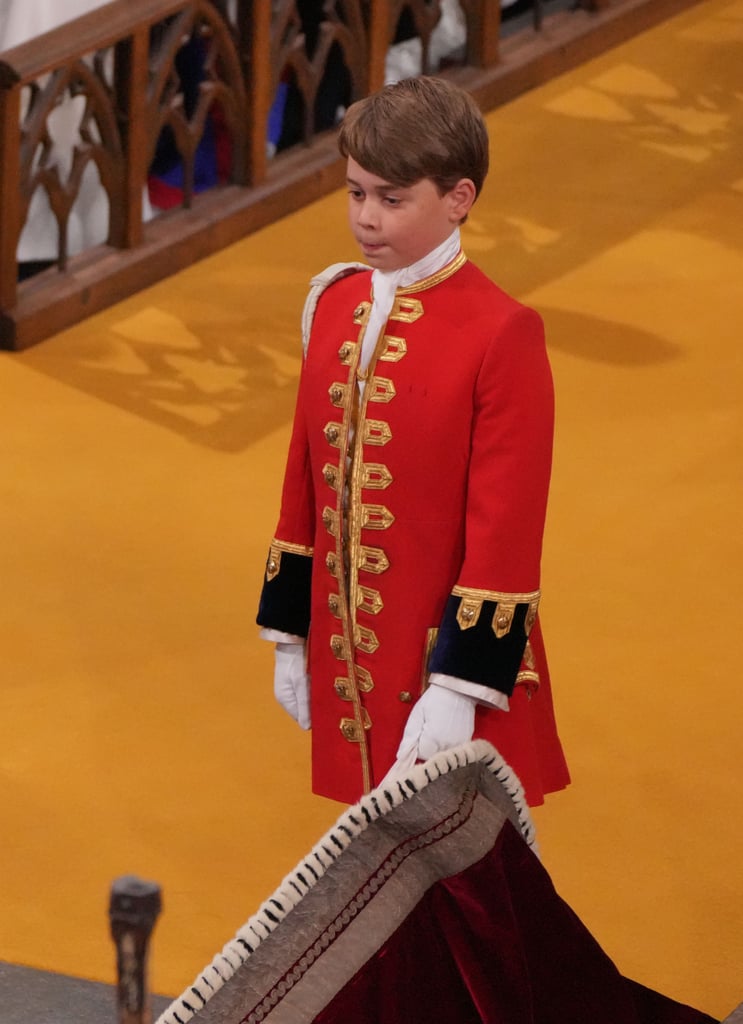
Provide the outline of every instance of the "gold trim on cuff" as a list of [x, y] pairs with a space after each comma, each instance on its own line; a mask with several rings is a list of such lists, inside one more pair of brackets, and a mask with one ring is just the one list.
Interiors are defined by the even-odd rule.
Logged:
[[511, 630], [517, 605], [522, 604], [528, 605], [524, 626], [527, 637], [536, 619], [537, 611], [541, 594], [540, 590], [521, 593], [509, 593], [468, 588], [457, 585], [452, 590], [452, 595], [461, 598], [456, 618], [461, 630], [474, 627], [479, 619], [483, 604], [486, 600], [496, 605], [492, 621], [492, 629], [498, 639], [505, 637]]
[[312, 558], [314, 550], [312, 547], [280, 541], [274, 538], [270, 545], [266, 568], [266, 578], [267, 582], [272, 581], [279, 574], [281, 566], [281, 556], [283, 552], [301, 555]]

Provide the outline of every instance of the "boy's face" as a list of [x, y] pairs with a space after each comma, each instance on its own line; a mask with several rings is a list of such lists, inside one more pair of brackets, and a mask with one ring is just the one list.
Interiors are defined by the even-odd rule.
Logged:
[[462, 220], [474, 201], [474, 185], [467, 179], [462, 179], [455, 188], [442, 196], [431, 179], [425, 178], [409, 187], [394, 186], [366, 170], [349, 156], [347, 168], [347, 183], [349, 198], [349, 217], [351, 229], [365, 259], [373, 268], [385, 271], [397, 270], [413, 264], [442, 243]]

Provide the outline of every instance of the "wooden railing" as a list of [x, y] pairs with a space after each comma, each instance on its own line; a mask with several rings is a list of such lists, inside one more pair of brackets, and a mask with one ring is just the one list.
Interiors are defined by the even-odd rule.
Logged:
[[[82, 17], [0, 55], [0, 348], [24, 348], [320, 196], [341, 182], [342, 168], [335, 146], [332, 118], [322, 107], [346, 104], [382, 85], [385, 79], [385, 61], [401, 26], [420, 41], [421, 71], [440, 72], [429, 60], [442, 0], [328, 0], [302, 5], [290, 0], [115, 0]], [[461, 0], [466, 35], [460, 51], [451, 55], [441, 73], [456, 77], [487, 109], [696, 0], [579, 0], [574, 9], [550, 16], [550, 3], [534, 3], [534, 24], [504, 45], [500, 35], [500, 0]], [[45, 229], [47, 268], [19, 281], [19, 242], [40, 207], [52, 229]], [[90, 184], [103, 198], [106, 222], [99, 243], [86, 246], [71, 237], [76, 208]], [[174, 207], [151, 215], [147, 186], [166, 148], [179, 173]], [[273, 157], [267, 145], [273, 104], [284, 90], [296, 120], [294, 135], [278, 139], [279, 151]], [[207, 137], [218, 136], [211, 186], [199, 192], [198, 171]], [[62, 140], [55, 137], [55, 118], [62, 109], [73, 112], [74, 137]], [[308, 27], [306, 10], [314, 6], [318, 20]], [[196, 79], [188, 82], [188, 61]]]

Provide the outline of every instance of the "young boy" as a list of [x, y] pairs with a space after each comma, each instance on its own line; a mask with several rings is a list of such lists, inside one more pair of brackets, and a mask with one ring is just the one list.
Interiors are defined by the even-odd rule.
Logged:
[[465, 258], [458, 233], [482, 187], [488, 168], [488, 137], [482, 116], [470, 95], [442, 79], [423, 77], [401, 81], [351, 106], [341, 127], [338, 147], [347, 161], [350, 226], [367, 264], [336, 265], [314, 280], [303, 318], [306, 346], [278, 525], [270, 549], [258, 618], [265, 638], [277, 641], [275, 696], [303, 727], [313, 729], [313, 789], [348, 804], [379, 783], [397, 760], [400, 765], [480, 736], [491, 741], [519, 775], [532, 805], [570, 781], [555, 727], [548, 674], [537, 620], [541, 547], [551, 462], [554, 396], [541, 319], [504, 293]]

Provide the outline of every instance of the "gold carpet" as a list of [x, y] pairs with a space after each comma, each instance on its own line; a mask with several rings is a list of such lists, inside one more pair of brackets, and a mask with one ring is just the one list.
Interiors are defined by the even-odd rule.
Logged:
[[[561, 729], [575, 782], [535, 813], [544, 860], [559, 889], [625, 974], [721, 1018], [743, 998], [743, 838], [741, 748], [742, 459], [743, 191], [743, 0], [710, 0], [489, 116], [495, 167], [465, 234], [466, 252], [501, 284], [545, 314], [558, 398], [557, 448], [544, 563], [543, 612]], [[163, 884], [165, 911], [155, 933], [152, 981], [160, 992], [180, 991], [339, 814], [339, 806], [308, 794], [309, 741], [273, 703], [270, 646], [259, 642], [253, 622], [266, 548], [272, 533], [299, 363], [298, 319], [309, 275], [330, 262], [357, 257], [345, 226], [345, 196], [339, 192], [29, 351], [0, 358], [0, 576], [2, 583], [0, 718], [0, 959], [108, 981], [114, 974], [105, 913], [110, 879], [131, 871]]]

